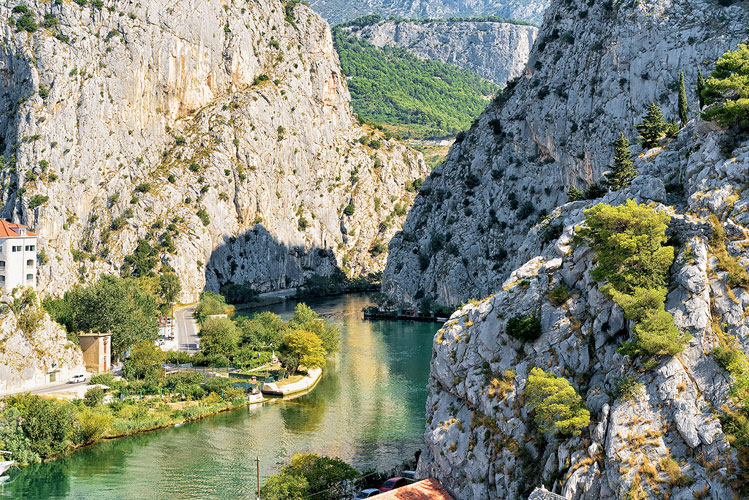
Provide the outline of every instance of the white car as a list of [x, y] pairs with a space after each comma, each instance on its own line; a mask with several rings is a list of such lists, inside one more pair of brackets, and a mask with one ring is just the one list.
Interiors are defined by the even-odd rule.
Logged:
[[79, 374], [72, 376], [69, 381], [70, 384], [75, 384], [85, 382], [85, 375], [83, 374]]
[[378, 489], [370, 488], [371, 489], [366, 489], [361, 491], [356, 494], [353, 500], [365, 500], [369, 498], [373, 497], [381, 493]]

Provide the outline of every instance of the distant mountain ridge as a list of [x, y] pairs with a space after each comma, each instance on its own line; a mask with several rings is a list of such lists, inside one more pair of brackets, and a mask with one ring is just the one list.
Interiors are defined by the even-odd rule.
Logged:
[[526, 66], [530, 52], [538, 32], [538, 27], [509, 22], [500, 22], [492, 18], [437, 20], [415, 20], [382, 19], [377, 16], [369, 16], [373, 22], [361, 22], [353, 21], [340, 26], [349, 34], [366, 41], [377, 47], [395, 46], [403, 48], [423, 60], [431, 59], [470, 70], [489, 80], [502, 86], [508, 81], [520, 75]]
[[379, 14], [385, 17], [430, 18], [486, 16], [496, 16], [524, 20], [540, 24], [550, 0], [310, 0], [310, 6], [319, 13], [332, 25], [354, 19], [368, 14]]

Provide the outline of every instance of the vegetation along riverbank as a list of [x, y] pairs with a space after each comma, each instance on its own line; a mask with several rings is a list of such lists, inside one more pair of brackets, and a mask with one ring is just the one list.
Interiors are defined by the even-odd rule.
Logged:
[[[302, 381], [309, 371], [318, 379], [328, 355], [338, 351], [340, 331], [304, 304], [297, 304], [293, 317], [287, 322], [271, 312], [259, 312], [252, 317], [238, 316], [235, 320], [225, 316], [227, 305], [223, 296], [205, 291], [195, 310], [201, 326], [201, 350], [193, 354], [182, 352], [165, 353], [150, 340], [144, 339], [129, 348], [129, 356], [123, 363], [123, 381], [110, 374], [94, 376], [83, 400], [59, 401], [26, 394], [8, 397], [0, 403], [0, 448], [11, 452], [16, 463], [27, 464], [58, 456], [101, 440], [122, 437], [193, 421], [251, 404], [247, 391], [255, 392], [256, 383], [248, 383], [247, 374], [259, 381], [288, 382]], [[58, 310], [71, 311], [65, 301], [96, 294], [83, 290], [59, 300]], [[230, 366], [239, 369], [237, 377], [219, 376], [216, 369]], [[165, 363], [181, 363], [184, 371], [166, 374]], [[104, 284], [98, 283], [90, 288], [129, 285], [108, 279]], [[190, 369], [193, 365], [213, 367], [205, 370]]]

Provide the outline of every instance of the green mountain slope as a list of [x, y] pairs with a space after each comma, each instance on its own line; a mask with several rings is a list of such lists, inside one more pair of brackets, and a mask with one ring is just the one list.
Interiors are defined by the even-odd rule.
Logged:
[[407, 138], [429, 138], [450, 137], [469, 127], [471, 123], [486, 107], [489, 98], [500, 90], [499, 86], [482, 78], [475, 73], [447, 64], [431, 60], [423, 61], [403, 49], [395, 47], [378, 48], [357, 38], [348, 35], [338, 26], [333, 31], [334, 43], [339, 55], [343, 72], [347, 77], [354, 110], [362, 121], [381, 124], [390, 131]]

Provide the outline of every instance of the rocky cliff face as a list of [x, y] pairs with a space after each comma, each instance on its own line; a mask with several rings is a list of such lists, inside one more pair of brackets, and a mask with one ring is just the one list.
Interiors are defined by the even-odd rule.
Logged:
[[[14, 298], [5, 296], [0, 304], [0, 393], [28, 390], [50, 383], [50, 375], [54, 374], [56, 383], [66, 383], [73, 375], [86, 373], [81, 350], [77, 345], [67, 339], [65, 331], [35, 304], [13, 307]], [[17, 293], [15, 300], [20, 300]]]
[[392, 1], [377, 0], [313, 0], [309, 4], [333, 25], [369, 14], [380, 14], [385, 17], [422, 18], [469, 17], [484, 16], [496, 16], [523, 20], [540, 23], [542, 19], [544, 10], [548, 5], [548, 0], [399, 0]]
[[[5, 163], [2, 173], [2, 216], [33, 226], [45, 241], [49, 264], [41, 268], [40, 287], [55, 293], [102, 273], [115, 271], [143, 237], [159, 248], [161, 262], [177, 269], [187, 299], [206, 286], [214, 288], [225, 282], [249, 283], [264, 291], [298, 285], [311, 273], [328, 273], [337, 266], [356, 274], [381, 270], [386, 259], [380, 243], [388, 241], [414, 197], [403, 188], [406, 182], [426, 175], [427, 169], [421, 157], [397, 143], [381, 139], [365, 147], [357, 140], [364, 135], [379, 136], [352, 123], [348, 94], [326, 23], [304, 5], [287, 6], [280, 2], [158, 1], [138, 4], [116, 0], [103, 7], [65, 2], [13, 2], [0, 6], [0, 126]], [[43, 25], [30, 33], [24, 15]]]
[[470, 70], [489, 80], [504, 86], [507, 81], [520, 76], [526, 65], [530, 51], [538, 31], [537, 27], [505, 23], [462, 21], [409, 22], [403, 21], [382, 21], [362, 28], [347, 26], [346, 31], [378, 47], [389, 46], [397, 46], [405, 49], [422, 59], [432, 59], [451, 64]]
[[[707, 73], [711, 62], [745, 38], [746, 8], [742, 3], [726, 7], [713, 0], [615, 2], [555, 1], [548, 9], [525, 71], [515, 86], [494, 103], [453, 147], [446, 162], [431, 174], [408, 217], [404, 230], [392, 239], [382, 289], [398, 303], [414, 305], [424, 296], [451, 305], [495, 292], [514, 269], [534, 255], [532, 249], [522, 247], [528, 232], [541, 217], [566, 201], [566, 190], [599, 180], [614, 156], [611, 144], [621, 131], [635, 139], [634, 127], [652, 100], [663, 106], [667, 119], [675, 118], [679, 72], [684, 70], [689, 90], [695, 88], [698, 67]], [[693, 109], [696, 96], [692, 90], [688, 93]]]
[[[749, 143], [743, 143], [726, 159], [720, 149], [728, 135], [700, 121], [690, 123], [673, 142], [641, 155], [636, 164], [640, 175], [629, 189], [610, 194], [595, 202], [572, 202], [553, 210], [551, 223], [561, 227], [561, 237], [546, 238], [539, 227], [530, 232], [526, 247], [534, 249], [535, 256], [513, 272], [494, 295], [456, 312], [435, 337], [427, 412], [426, 451], [419, 464], [419, 475], [436, 477], [459, 499], [525, 499], [532, 488], [544, 484], [567, 499], [696, 498], [724, 499], [743, 498], [731, 485], [742, 468], [718, 418], [730, 403], [731, 377], [715, 361], [710, 351], [722, 340], [733, 338], [741, 350], [747, 351], [749, 295], [718, 263], [709, 216], [717, 214], [726, 233], [728, 253], [745, 267], [749, 260], [746, 248], [749, 194], [743, 188], [749, 163]], [[619, 306], [604, 296], [589, 272], [596, 266], [590, 248], [572, 241], [575, 226], [584, 221], [583, 209], [599, 201], [619, 205], [627, 199], [649, 202], [672, 216], [669, 231], [678, 248], [672, 269], [666, 306], [679, 329], [693, 336], [684, 353], [661, 359], [654, 369], [616, 351], [631, 327]], [[568, 439], [538, 434], [525, 396], [528, 373], [534, 365], [568, 379], [576, 385], [592, 418], [581, 436]], [[517, 315], [538, 315], [543, 335], [534, 342], [524, 343], [506, 334], [507, 320]], [[549, 300], [551, 289], [564, 284], [572, 293], [562, 304]], [[621, 392], [621, 381], [631, 376], [629, 393]]]

